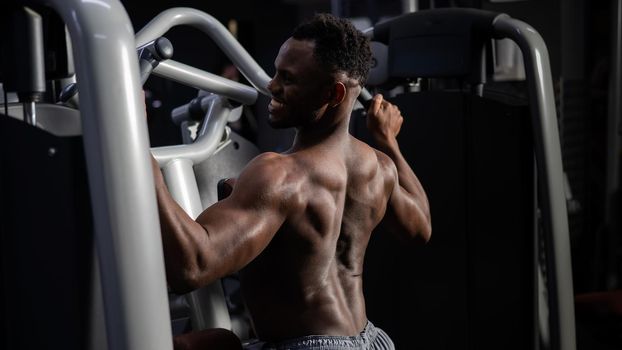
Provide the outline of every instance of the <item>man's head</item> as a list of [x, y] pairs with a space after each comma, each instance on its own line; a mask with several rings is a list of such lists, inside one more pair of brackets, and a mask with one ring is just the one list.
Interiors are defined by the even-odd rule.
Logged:
[[326, 14], [319, 14], [295, 29], [291, 37], [283, 44], [275, 61], [276, 74], [268, 87], [273, 96], [269, 109], [271, 115], [270, 122], [274, 127], [282, 127], [301, 126], [319, 119], [329, 110], [336, 108], [347, 98], [356, 97], [366, 80], [371, 61], [371, 53], [367, 38], [348, 21]]
[[314, 57], [319, 64], [327, 71], [333, 73], [345, 73], [350, 79], [356, 79], [360, 86], [364, 85], [369, 72], [371, 61], [371, 52], [368, 40], [361, 32], [354, 27], [350, 21], [327, 14], [317, 14], [311, 20], [300, 25], [293, 31], [292, 38], [299, 40], [306, 40], [315, 42]]

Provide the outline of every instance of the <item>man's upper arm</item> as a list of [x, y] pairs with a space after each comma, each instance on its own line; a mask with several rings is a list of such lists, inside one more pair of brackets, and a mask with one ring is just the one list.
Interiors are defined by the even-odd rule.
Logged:
[[262, 155], [251, 162], [237, 180], [234, 189], [230, 196], [206, 209], [196, 220], [206, 231], [204, 248], [198, 253], [197, 262], [200, 280], [211, 280], [235, 272], [250, 262], [265, 248], [283, 223], [287, 215], [286, 211], [287, 193], [284, 182], [286, 173], [280, 163], [277, 155]]
[[427, 222], [425, 215], [419, 204], [415, 194], [410, 193], [404, 188], [400, 184], [397, 168], [392, 159], [380, 151], [379, 160], [384, 169], [390, 185], [391, 190], [384, 221], [386, 227], [400, 238], [404, 238], [408, 239], [412, 238], [421, 239], [426, 241], [430, 238], [425, 236], [424, 232], [428, 231], [425, 226]]

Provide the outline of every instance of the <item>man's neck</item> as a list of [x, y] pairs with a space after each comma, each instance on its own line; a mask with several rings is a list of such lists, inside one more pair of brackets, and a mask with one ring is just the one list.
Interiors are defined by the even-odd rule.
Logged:
[[339, 118], [333, 123], [324, 123], [320, 122], [310, 125], [297, 128], [294, 140], [288, 152], [294, 152], [309, 148], [317, 145], [325, 143], [340, 142], [347, 139], [349, 134], [349, 123], [350, 117], [349, 114], [341, 118]]
[[349, 139], [349, 126], [352, 110], [357, 97], [360, 92], [360, 88], [355, 90], [349, 90], [345, 99], [333, 109], [325, 112], [326, 114], [311, 124], [297, 127], [295, 137], [291, 147], [286, 153], [291, 153], [295, 152], [322, 144], [331, 143], [338, 143]]

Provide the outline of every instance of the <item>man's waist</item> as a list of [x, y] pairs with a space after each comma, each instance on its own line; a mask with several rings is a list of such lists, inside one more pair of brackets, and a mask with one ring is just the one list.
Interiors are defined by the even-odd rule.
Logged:
[[264, 341], [258, 340], [244, 344], [245, 350], [272, 350], [295, 349], [324, 349], [328, 348], [333, 349], [394, 349], [393, 343], [386, 333], [372, 324], [373, 323], [367, 321], [365, 325], [361, 331], [354, 335], [329, 335], [313, 334], [277, 341]]

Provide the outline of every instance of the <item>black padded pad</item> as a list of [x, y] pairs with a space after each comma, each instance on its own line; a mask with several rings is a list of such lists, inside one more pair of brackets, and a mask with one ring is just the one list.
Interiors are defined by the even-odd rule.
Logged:
[[499, 14], [491, 12], [473, 9], [440, 9], [419, 11], [401, 16], [375, 26], [373, 40], [382, 42], [389, 45], [389, 78], [398, 78], [429, 77], [431, 78], [458, 77], [468, 78], [470, 83], [483, 83], [485, 78], [483, 64], [485, 57], [485, 46], [492, 34], [492, 23]]
[[88, 322], [88, 304], [93, 242], [92, 218], [82, 141], [81, 137], [58, 137], [14, 119], [0, 114], [0, 221], [1, 243], [0, 248], [1, 313], [0, 348], [5, 349], [83, 349], [87, 348]]

